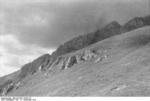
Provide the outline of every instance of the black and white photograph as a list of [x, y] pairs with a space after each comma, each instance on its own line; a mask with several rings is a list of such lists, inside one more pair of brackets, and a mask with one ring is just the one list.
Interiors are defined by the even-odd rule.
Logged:
[[19, 100], [10, 100], [11, 97], [15, 97], [19, 99], [25, 99], [20, 101], [37, 101], [31, 97], [93, 97], [150, 97], [150, 0], [0, 0], [0, 93], [1, 101], [17, 101]]

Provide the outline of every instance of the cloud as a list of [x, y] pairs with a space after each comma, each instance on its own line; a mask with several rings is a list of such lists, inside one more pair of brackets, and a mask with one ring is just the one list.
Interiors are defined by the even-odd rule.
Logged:
[[118, 21], [122, 24], [126, 22], [134, 17], [139, 16], [144, 16], [150, 13], [149, 10], [149, 0], [91, 0], [12, 0], [0, 0], [0, 61], [0, 69], [6, 73], [10, 70], [12, 71], [19, 68], [24, 64], [28, 62], [45, 53], [54, 51], [59, 45], [72, 38], [76, 36], [90, 32], [102, 27], [108, 23], [114, 20]]
[[30, 62], [41, 55], [45, 54], [46, 53], [50, 53], [55, 50], [51, 49], [48, 49], [44, 48], [34, 45], [24, 45], [19, 42], [16, 37], [10, 34], [6, 34], [8, 35], [1, 35], [0, 38], [0, 76], [8, 74], [17, 70], [21, 68], [21, 66], [25, 64], [26, 63]]
[[30, 16], [23, 18], [23, 19], [22, 23], [26, 26], [42, 26], [47, 25], [47, 21], [48, 22], [46, 19], [39, 15], [30, 15]]
[[[3, 7], [3, 15], [5, 15], [3, 21], [5, 24], [5, 29], [8, 31], [13, 31], [18, 38], [22, 43], [29, 44], [31, 43], [39, 45], [43, 47], [51, 47], [55, 48], [66, 41], [80, 34], [87, 33], [95, 30], [96, 29], [101, 27], [113, 20], [117, 20], [118, 21], [122, 24], [126, 22], [130, 19], [136, 16], [143, 16], [149, 13], [148, 4], [148, 0], [132, 0], [132, 2], [128, 0], [113, 0], [113, 2], [110, 0], [55, 0], [33, 0], [32, 2], [28, 0], [14, 0], [19, 4], [23, 6], [16, 6], [11, 7], [11, 5], [8, 7]], [[4, 0], [3, 2], [10, 1], [8, 0]], [[12, 3], [10, 2], [10, 4], [14, 4]]]

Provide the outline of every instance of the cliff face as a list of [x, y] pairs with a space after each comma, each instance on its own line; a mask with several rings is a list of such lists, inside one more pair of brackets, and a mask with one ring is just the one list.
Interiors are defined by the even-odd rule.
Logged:
[[50, 55], [48, 54], [44, 54], [46, 55], [43, 55], [32, 62], [24, 65], [21, 69], [21, 72], [19, 76], [21, 78], [23, 78], [29, 74], [33, 74], [37, 72], [39, 70], [44, 70], [45, 67], [49, 65], [48, 64], [50, 61]]
[[85, 50], [81, 51], [83, 52], [78, 52], [70, 56], [61, 56], [55, 60], [51, 67], [50, 67], [51, 69], [56, 66], [59, 66], [59, 69], [62, 70], [70, 68], [75, 65], [86, 62], [91, 61], [95, 62], [93, 63], [97, 63], [101, 61], [102, 61], [108, 57], [108, 55], [106, 53], [107, 50], [103, 50], [98, 52], [98, 51], [87, 49]]

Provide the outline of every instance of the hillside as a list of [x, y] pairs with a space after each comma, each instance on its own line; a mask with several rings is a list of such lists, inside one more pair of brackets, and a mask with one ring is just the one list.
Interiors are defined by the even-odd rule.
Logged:
[[[141, 28], [134, 31], [106, 39], [91, 46], [82, 50], [80, 50], [75, 53], [63, 56], [66, 58], [76, 56], [83, 52], [88, 50], [92, 50], [96, 51], [98, 55], [92, 58], [92, 53], [84, 56], [88, 56], [86, 59], [75, 64], [70, 68], [61, 68], [62, 63], [60, 62], [49, 71], [49, 75], [45, 76], [39, 72], [32, 76], [27, 77], [23, 82], [25, 82], [20, 88], [15, 91], [8, 94], [9, 95], [19, 95], [24, 96], [28, 95], [33, 96], [139, 96], [150, 96], [149, 88], [150, 89], [149, 83], [150, 85], [150, 80], [149, 75], [150, 77], [149, 67], [150, 55], [148, 54], [150, 51], [150, 38], [149, 27], [144, 27], [146, 28]], [[102, 59], [97, 60], [101, 57]]]
[[4, 82], [0, 87], [0, 91], [2, 95], [17, 95], [28, 96], [26, 95], [35, 96], [139, 96], [137, 95], [146, 96], [150, 96], [149, 87], [149, 66], [150, 56], [147, 54], [150, 50], [149, 46], [150, 38], [150, 27], [148, 27], [150, 24], [150, 16], [145, 17], [138, 17], [134, 18], [128, 22], [124, 25], [121, 25], [114, 21], [104, 27], [94, 32], [79, 36], [67, 42], [62, 45], [51, 55], [45, 54], [32, 62], [23, 66], [21, 70], [15, 73], [13, 77], [7, 75], [7, 79], [1, 78], [0, 80]]

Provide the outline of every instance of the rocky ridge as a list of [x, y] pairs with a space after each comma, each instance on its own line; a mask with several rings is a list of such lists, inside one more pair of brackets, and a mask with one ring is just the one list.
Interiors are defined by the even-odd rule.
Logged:
[[86, 47], [97, 42], [105, 39], [109, 37], [127, 32], [138, 28], [150, 25], [150, 15], [149, 15], [145, 17], [137, 17], [129, 21], [125, 24], [122, 26], [115, 21], [107, 25], [103, 28], [91, 33], [89, 33], [85, 35], [81, 35], [78, 37], [74, 38], [71, 40], [58, 47], [58, 48], [52, 55], [46, 54], [41, 56], [32, 62], [24, 65], [21, 69], [20, 71], [21, 71], [19, 75], [18, 76], [18, 80], [16, 81], [11, 80], [7, 80], [4, 84], [0, 86], [0, 93], [1, 95], [5, 95], [14, 89], [16, 89], [20, 87], [21, 85], [21, 83], [20, 83], [22, 79], [29, 75], [33, 75], [37, 72], [39, 71], [46, 72], [52, 70], [53, 70], [54, 67], [59, 65], [59, 69], [62, 70], [70, 68], [75, 65], [78, 64], [92, 60], [94, 63], [101, 62], [105, 59], [106, 59], [110, 56], [107, 54], [107, 50], [105, 50], [105, 49], [100, 52], [96, 51], [91, 50], [93, 49], [88, 49], [84, 50], [81, 52], [80, 53], [76, 52], [74, 55], [66, 56], [64, 55], [66, 54], [77, 51], [78, 50]]

